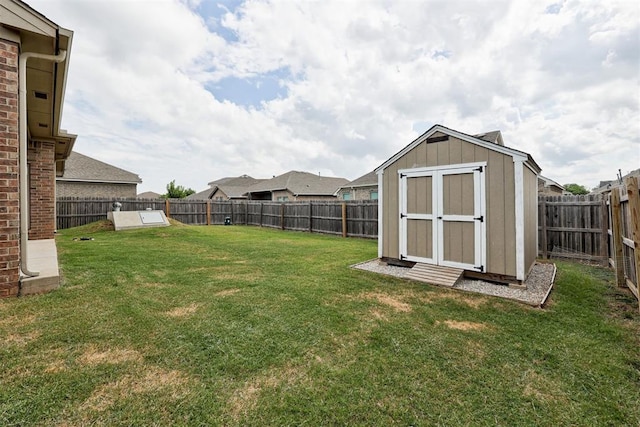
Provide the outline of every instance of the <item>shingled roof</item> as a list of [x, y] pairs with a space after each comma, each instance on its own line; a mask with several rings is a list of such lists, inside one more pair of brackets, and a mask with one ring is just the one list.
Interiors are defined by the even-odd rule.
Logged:
[[329, 177], [325, 177], [306, 172], [296, 171], [290, 171], [286, 173], [253, 185], [247, 189], [247, 193], [253, 193], [284, 190], [288, 190], [293, 194], [297, 196], [302, 195], [308, 196], [313, 195], [315, 196], [320, 195], [333, 196], [337, 189], [348, 182], [346, 178]]
[[211, 187], [187, 197], [188, 199], [197, 200], [206, 200], [211, 198], [218, 189], [224, 193], [229, 198], [247, 198], [243, 195], [247, 192], [248, 188], [257, 183], [264, 181], [266, 179], [257, 179], [245, 174], [237, 177], [226, 177], [207, 183]]
[[58, 177], [57, 180], [62, 181], [91, 182], [126, 183], [136, 184], [143, 182], [137, 174], [136, 174], [100, 161], [76, 152], [72, 152], [66, 161], [64, 173], [62, 177]]

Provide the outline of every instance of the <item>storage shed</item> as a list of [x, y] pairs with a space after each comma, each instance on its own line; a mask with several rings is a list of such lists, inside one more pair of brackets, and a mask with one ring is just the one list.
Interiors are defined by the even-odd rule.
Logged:
[[435, 125], [377, 168], [379, 192], [379, 220], [378, 257], [387, 262], [414, 262], [462, 269], [466, 275], [477, 276], [500, 282], [523, 282], [537, 257], [537, 180], [540, 168], [529, 154], [504, 146], [501, 133], [497, 131], [476, 135], [470, 135], [439, 125]]

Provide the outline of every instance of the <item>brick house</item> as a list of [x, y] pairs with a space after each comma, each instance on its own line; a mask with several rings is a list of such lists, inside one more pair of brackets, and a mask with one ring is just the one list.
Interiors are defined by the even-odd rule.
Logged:
[[336, 195], [340, 200], [378, 200], [378, 178], [374, 171], [372, 171], [342, 186], [337, 190]]
[[324, 177], [306, 172], [295, 171], [291, 171], [286, 173], [258, 183], [248, 188], [247, 193], [247, 197], [251, 200], [292, 201], [319, 200], [336, 200], [335, 194], [338, 188], [348, 182], [345, 178]]
[[68, 157], [63, 175], [56, 178], [56, 197], [80, 197], [137, 198], [137, 184], [142, 182], [141, 178], [136, 174], [100, 161], [74, 151]]
[[246, 191], [253, 185], [265, 181], [264, 179], [257, 179], [247, 175], [243, 175], [236, 177], [225, 177], [208, 183], [209, 187], [205, 190], [187, 196], [187, 199], [192, 200], [213, 200], [217, 201], [240, 200], [247, 199]]
[[65, 160], [69, 155], [77, 137], [60, 129], [62, 110], [73, 32], [59, 26], [19, 0], [0, 0], [0, 297], [23, 295], [45, 291], [57, 287], [59, 283], [56, 248], [54, 239], [55, 221], [55, 177], [62, 174]]

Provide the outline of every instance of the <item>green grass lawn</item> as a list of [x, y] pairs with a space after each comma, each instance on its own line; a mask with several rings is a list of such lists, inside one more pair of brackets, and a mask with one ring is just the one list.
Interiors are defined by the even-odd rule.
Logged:
[[[377, 242], [239, 226], [177, 227], [113, 232], [94, 226], [62, 231], [57, 237], [64, 286], [46, 295], [0, 301], [0, 425], [310, 425], [425, 425], [638, 426], [640, 422], [640, 320], [636, 303], [626, 291], [615, 290], [609, 270], [559, 262], [556, 286], [544, 311], [506, 300], [464, 293], [351, 269], [347, 266], [376, 257]], [[73, 237], [92, 236], [93, 241], [73, 241]]]

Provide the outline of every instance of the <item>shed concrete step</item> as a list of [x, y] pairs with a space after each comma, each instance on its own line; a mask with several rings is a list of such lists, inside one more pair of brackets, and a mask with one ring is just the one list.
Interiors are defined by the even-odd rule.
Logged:
[[464, 270], [450, 267], [421, 263], [416, 263], [405, 276], [405, 278], [442, 286], [453, 287], [457, 281], [463, 274]]

